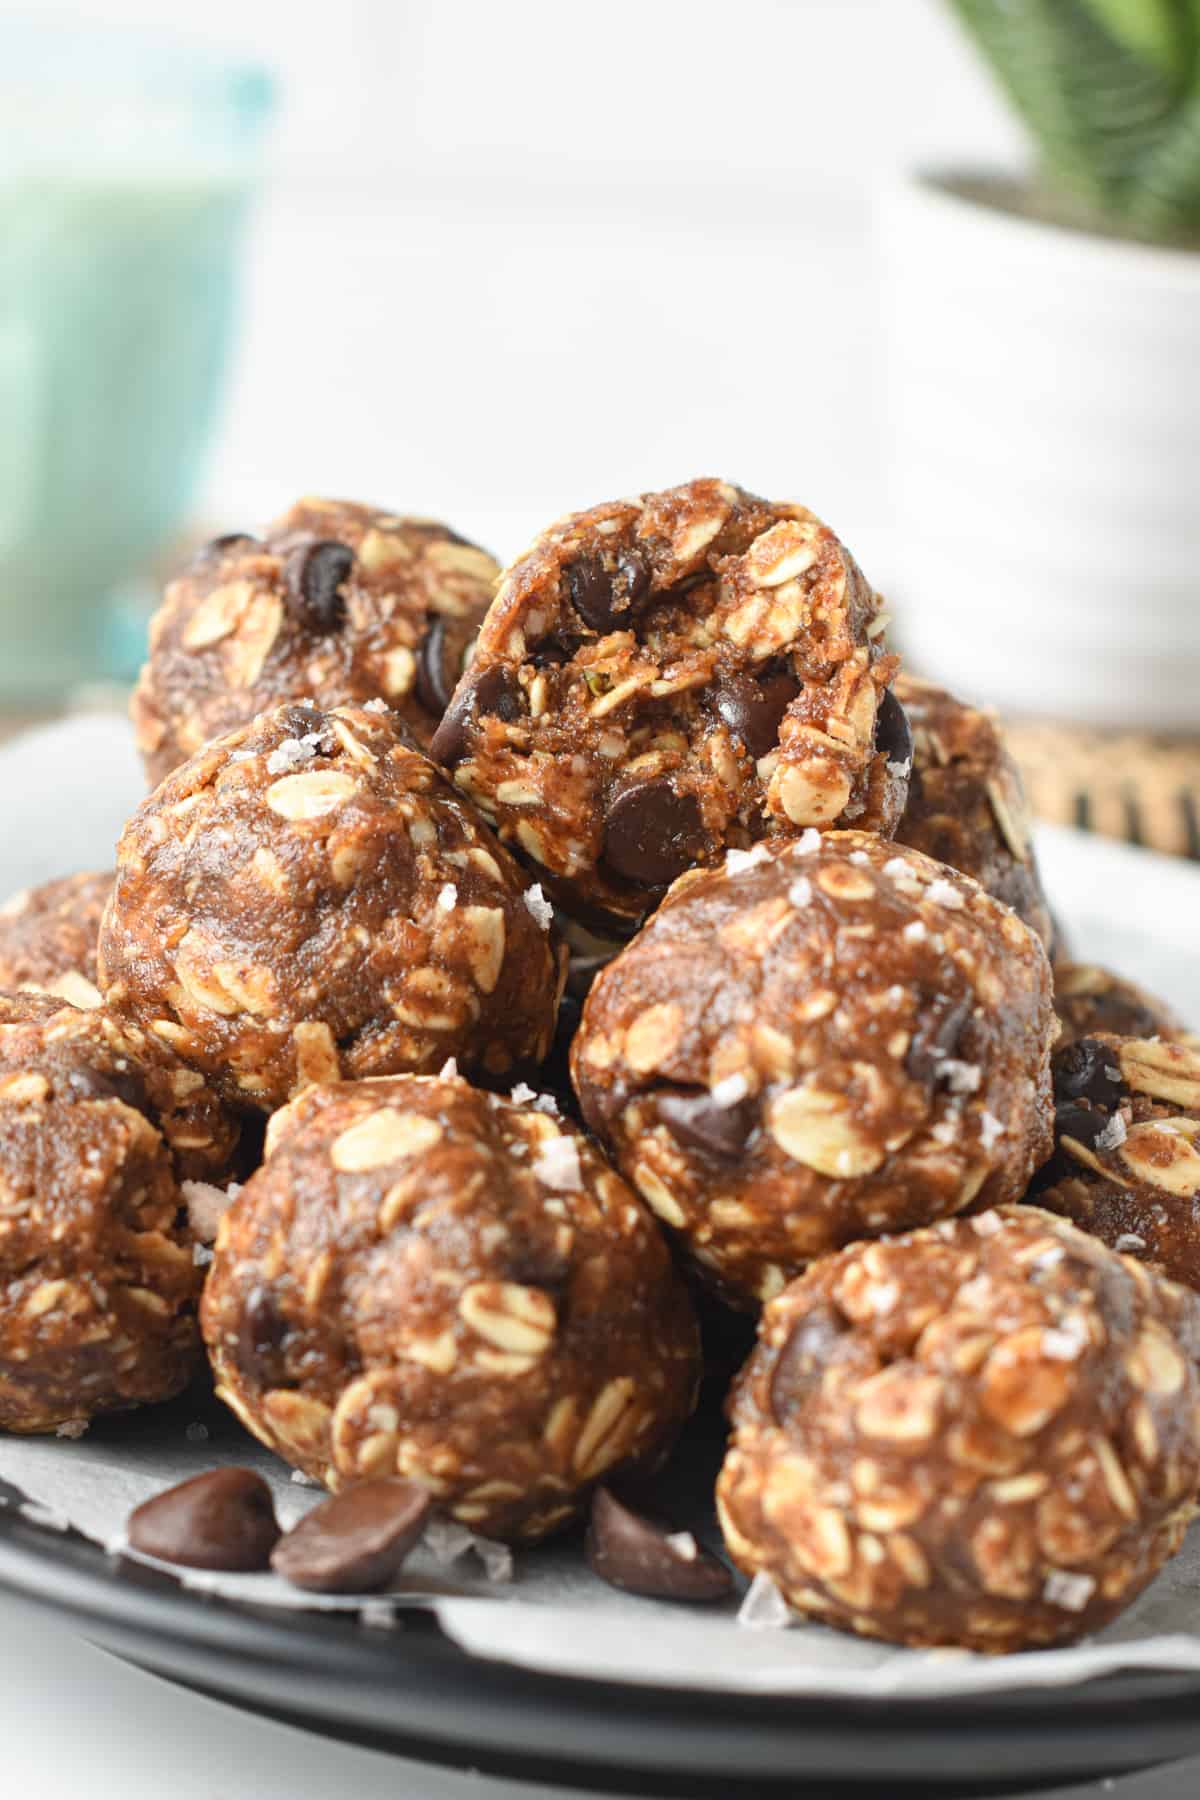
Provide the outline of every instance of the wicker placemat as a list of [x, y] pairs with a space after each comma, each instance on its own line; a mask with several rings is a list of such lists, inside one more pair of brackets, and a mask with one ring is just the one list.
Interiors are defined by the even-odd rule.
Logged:
[[1200, 740], [1158, 739], [1145, 735], [1010, 719], [1006, 724], [1007, 739], [1021, 770], [1034, 817], [1200, 861]]

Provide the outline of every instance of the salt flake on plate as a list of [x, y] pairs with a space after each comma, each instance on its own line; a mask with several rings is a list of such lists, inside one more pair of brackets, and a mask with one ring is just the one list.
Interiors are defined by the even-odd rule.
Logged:
[[741, 1603], [737, 1617], [737, 1625], [752, 1630], [775, 1630], [787, 1628], [793, 1621], [792, 1612], [783, 1595], [771, 1577], [762, 1570], [755, 1575]]

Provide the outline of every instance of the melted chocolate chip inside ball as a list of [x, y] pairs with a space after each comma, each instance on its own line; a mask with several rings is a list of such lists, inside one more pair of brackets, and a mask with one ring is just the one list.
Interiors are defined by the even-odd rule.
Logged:
[[946, 1060], [955, 1057], [961, 1036], [973, 1009], [973, 999], [969, 997], [954, 1001], [944, 994], [925, 998], [922, 1015], [905, 1058], [905, 1069], [912, 1079], [930, 1087], [937, 1083]]
[[585, 1544], [586, 1559], [594, 1573], [621, 1590], [650, 1597], [686, 1602], [711, 1602], [725, 1598], [734, 1587], [730, 1571], [687, 1533], [677, 1533], [620, 1502], [609, 1489], [601, 1487], [594, 1494]]
[[466, 747], [466, 724], [474, 716], [490, 714], [508, 722], [520, 716], [522, 709], [521, 691], [515, 673], [502, 664], [495, 664], [480, 673], [477, 679], [464, 679], [453, 697], [430, 743], [429, 754], [434, 761], [450, 768], [460, 760]]
[[1057, 1101], [1077, 1101], [1085, 1098], [1102, 1107], [1110, 1108], [1129, 1095], [1121, 1074], [1116, 1053], [1111, 1047], [1091, 1038], [1081, 1038], [1066, 1046], [1054, 1056], [1052, 1067], [1054, 1092]]
[[131, 1067], [125, 1070], [101, 1071], [89, 1067], [72, 1070], [67, 1078], [70, 1098], [81, 1101], [99, 1101], [116, 1099], [153, 1120], [153, 1111], [143, 1078], [139, 1072]]
[[237, 1357], [239, 1367], [246, 1377], [265, 1390], [284, 1385], [283, 1348], [288, 1335], [287, 1322], [278, 1311], [271, 1293], [265, 1288], [260, 1286], [253, 1289], [248, 1297], [239, 1325]]
[[317, 540], [294, 549], [285, 563], [285, 580], [288, 599], [294, 611], [309, 628], [320, 633], [332, 632], [341, 624], [345, 616], [345, 603], [340, 590], [354, 566], [354, 552], [347, 546], [335, 540]]
[[415, 1483], [391, 1477], [359, 1483], [315, 1506], [276, 1544], [271, 1559], [272, 1568], [292, 1585], [315, 1592], [367, 1593], [390, 1583], [421, 1536], [430, 1511], [431, 1495]]
[[690, 867], [703, 850], [705, 841], [699, 804], [694, 794], [678, 792], [666, 778], [656, 778], [622, 789], [611, 802], [605, 819], [603, 860], [612, 871], [639, 886], [649, 888], [665, 886]]
[[777, 744], [780, 724], [788, 706], [801, 690], [801, 684], [789, 669], [777, 668], [756, 677], [746, 673], [731, 673], [722, 678], [716, 687], [714, 701], [717, 712], [730, 731], [741, 740], [755, 761], [768, 754]]
[[131, 1547], [160, 1560], [188, 1567], [233, 1572], [252, 1572], [266, 1569], [280, 1532], [269, 1487], [260, 1475], [245, 1468], [227, 1467], [201, 1474], [169, 1489], [141, 1505], [130, 1516], [126, 1530]]
[[419, 648], [416, 661], [415, 691], [420, 704], [430, 713], [439, 717], [444, 714], [453, 693], [454, 684], [447, 666], [447, 635], [444, 617], [434, 614]]
[[888, 762], [900, 765], [911, 765], [913, 757], [913, 739], [907, 715], [900, 701], [891, 689], [885, 689], [878, 704], [874, 735], [874, 745], [877, 752], [884, 754]]
[[777, 1421], [785, 1425], [820, 1384], [825, 1369], [846, 1338], [847, 1322], [829, 1303], [820, 1301], [803, 1318], [793, 1330], [777, 1359], [771, 1380], [770, 1391], [771, 1408]]
[[1099, 1108], [1090, 1107], [1082, 1103], [1064, 1103], [1057, 1108], [1055, 1118], [1055, 1132], [1058, 1140], [1069, 1138], [1089, 1150], [1095, 1150], [1099, 1139], [1112, 1127], [1113, 1121], [1110, 1114]]
[[754, 1114], [748, 1099], [729, 1106], [719, 1106], [709, 1091], [698, 1088], [659, 1094], [656, 1103], [658, 1115], [679, 1144], [720, 1161], [734, 1160], [740, 1155], [754, 1127]]
[[633, 548], [622, 553], [611, 571], [600, 556], [584, 556], [569, 566], [566, 572], [567, 588], [571, 603], [584, 624], [601, 636], [630, 626], [638, 608], [649, 592], [651, 572], [644, 558]]

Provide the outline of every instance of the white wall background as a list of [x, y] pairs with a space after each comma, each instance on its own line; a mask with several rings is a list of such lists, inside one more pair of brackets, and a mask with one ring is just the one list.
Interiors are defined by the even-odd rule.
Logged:
[[886, 491], [879, 453], [878, 282], [872, 244], [872, 192], [888, 171], [917, 156], [1010, 157], [1017, 135], [941, 0], [338, 0], [40, 0], [42, 14], [134, 21], [258, 53], [277, 67], [285, 94], [248, 258], [243, 330], [203, 511], [224, 526], [259, 521], [299, 491], [323, 489], [444, 515], [506, 555], [558, 511], [707, 471], [806, 499], [846, 535], [869, 570], [886, 554]]

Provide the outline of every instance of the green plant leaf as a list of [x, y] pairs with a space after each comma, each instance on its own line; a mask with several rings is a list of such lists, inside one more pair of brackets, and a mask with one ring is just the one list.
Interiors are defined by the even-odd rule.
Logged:
[[1176, 114], [1171, 128], [1158, 145], [1141, 159], [1126, 207], [1129, 224], [1142, 234], [1159, 239], [1177, 239], [1200, 243], [1200, 92], [1195, 92]]
[[1132, 54], [1143, 58], [1170, 75], [1180, 88], [1186, 83], [1191, 70], [1193, 54], [1194, 25], [1192, 0], [1083, 0], [1084, 7], [1091, 12], [1113, 40]]

